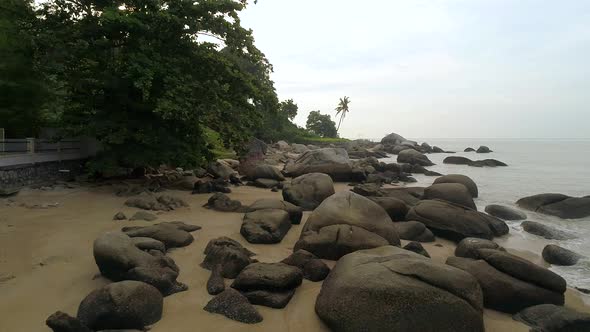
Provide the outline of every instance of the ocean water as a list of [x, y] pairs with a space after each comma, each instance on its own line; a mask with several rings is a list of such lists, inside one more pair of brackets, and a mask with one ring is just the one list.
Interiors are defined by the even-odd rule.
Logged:
[[[444, 174], [463, 174], [472, 178], [479, 187], [479, 197], [474, 200], [480, 212], [489, 204], [501, 204], [519, 209], [515, 203], [519, 198], [541, 193], [561, 193], [572, 196], [590, 196], [590, 141], [556, 140], [547, 141], [539, 140], [499, 140], [451, 139], [413, 139], [420, 143], [426, 141], [432, 146], [438, 146], [447, 151], [456, 151], [455, 155], [468, 157], [473, 160], [492, 158], [508, 163], [508, 167], [484, 168], [472, 167], [464, 165], [451, 165], [443, 164], [443, 159], [452, 154], [428, 154], [429, 159], [436, 164], [428, 169]], [[524, 210], [529, 220], [536, 221], [575, 234], [576, 238], [571, 240], [549, 240], [524, 232], [520, 225], [522, 221], [508, 222], [510, 235], [495, 240], [506, 248], [530, 252], [540, 255], [544, 246], [553, 243], [590, 257], [590, 217], [579, 219], [562, 219]], [[580, 260], [575, 266], [566, 267], [552, 266], [549, 268], [564, 277], [568, 282], [568, 286], [590, 289], [590, 258]], [[467, 147], [477, 148], [481, 145], [487, 145], [494, 152], [486, 154], [480, 154], [473, 152], [462, 152]], [[431, 185], [436, 177], [431, 177], [415, 174], [418, 183], [410, 185], [425, 186]], [[396, 155], [388, 160], [381, 160], [385, 162], [395, 162]]]

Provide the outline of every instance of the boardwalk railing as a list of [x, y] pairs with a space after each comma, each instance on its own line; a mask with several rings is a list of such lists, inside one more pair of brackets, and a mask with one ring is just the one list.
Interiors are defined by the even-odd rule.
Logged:
[[46, 153], [75, 152], [81, 150], [81, 142], [78, 140], [66, 140], [54, 141], [43, 139], [25, 138], [27, 139], [6, 139], [0, 140], [0, 157], [4, 156], [22, 154]]

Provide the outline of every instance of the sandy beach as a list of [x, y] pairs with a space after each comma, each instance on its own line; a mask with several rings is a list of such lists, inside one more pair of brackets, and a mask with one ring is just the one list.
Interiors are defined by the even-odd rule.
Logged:
[[[5, 198], [0, 206], [0, 292], [2, 296], [0, 303], [0, 332], [50, 331], [45, 325], [45, 319], [55, 311], [60, 310], [74, 315], [81, 300], [91, 291], [109, 282], [99, 274], [92, 253], [92, 243], [100, 233], [119, 229], [124, 226], [145, 225], [146, 221], [112, 221], [113, 215], [121, 210], [128, 215], [138, 210], [124, 206], [125, 197], [116, 197], [109, 186], [91, 188], [62, 189], [53, 191], [24, 190], [9, 203]], [[203, 251], [209, 240], [221, 236], [229, 236], [257, 254], [256, 258], [263, 262], [274, 262], [282, 260], [290, 254], [309, 212], [305, 213], [301, 225], [295, 225], [279, 245], [255, 245], [247, 243], [239, 233], [243, 214], [218, 212], [201, 207], [211, 194], [192, 195], [182, 191], [167, 191], [189, 203], [190, 207], [159, 214], [157, 222], [178, 220], [202, 226], [201, 230], [193, 233], [196, 242], [186, 247], [173, 250], [169, 253], [181, 269], [179, 280], [189, 286], [189, 290], [166, 297], [164, 301], [164, 314], [162, 320], [153, 326], [152, 332], [208, 330], [227, 331], [239, 329], [245, 331], [328, 331], [314, 311], [315, 300], [322, 283], [305, 280], [287, 307], [282, 310], [256, 306], [264, 318], [263, 322], [253, 325], [242, 324], [228, 319], [221, 315], [211, 314], [202, 309], [211, 298], [204, 287], [211, 272], [198, 266], [204, 258]], [[484, 313], [486, 331], [528, 331], [528, 327], [512, 319], [510, 315], [486, 309]], [[248, 205], [260, 198], [281, 198], [281, 194], [265, 189], [244, 186], [234, 188], [229, 196]], [[436, 242], [423, 244], [433, 259], [440, 262], [453, 255], [454, 243], [438, 238]], [[585, 304], [579, 292], [568, 289], [566, 296], [566, 306], [584, 312], [590, 312], [590, 306]], [[31, 204], [60, 203], [57, 207], [36, 210], [19, 205], [24, 202]], [[514, 251], [509, 251], [540, 263], [539, 255], [532, 252]], [[336, 191], [350, 190], [345, 183], [337, 183]], [[336, 262], [325, 261], [330, 267]], [[232, 282], [226, 278], [226, 285]]]

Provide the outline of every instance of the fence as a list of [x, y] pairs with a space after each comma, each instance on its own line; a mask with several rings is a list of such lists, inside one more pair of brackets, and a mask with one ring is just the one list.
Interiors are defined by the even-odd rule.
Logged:
[[0, 140], [0, 156], [19, 154], [36, 153], [75, 152], [81, 150], [81, 142], [78, 140], [66, 140], [54, 141], [43, 139], [26, 138], [28, 139], [4, 139]]

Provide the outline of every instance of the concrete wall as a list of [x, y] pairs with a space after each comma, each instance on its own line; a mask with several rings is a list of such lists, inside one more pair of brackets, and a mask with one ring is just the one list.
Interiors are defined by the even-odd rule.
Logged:
[[77, 175], [81, 174], [85, 160], [75, 159], [73, 160], [49, 161], [7, 166], [0, 166], [0, 194], [10, 194], [17, 191], [24, 186], [40, 185], [44, 184], [51, 183], [57, 180], [68, 180], [72, 179]]

